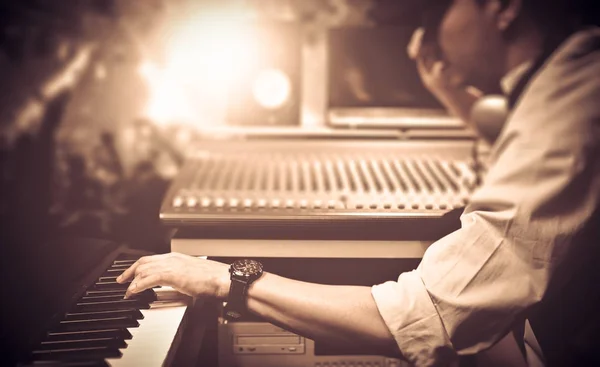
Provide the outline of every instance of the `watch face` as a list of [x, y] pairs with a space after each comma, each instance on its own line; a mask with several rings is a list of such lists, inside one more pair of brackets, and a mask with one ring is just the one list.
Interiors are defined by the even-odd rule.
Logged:
[[231, 267], [231, 270], [234, 275], [243, 276], [249, 276], [261, 274], [263, 270], [262, 264], [254, 260], [243, 259], [245, 260], [238, 260], [233, 263]]

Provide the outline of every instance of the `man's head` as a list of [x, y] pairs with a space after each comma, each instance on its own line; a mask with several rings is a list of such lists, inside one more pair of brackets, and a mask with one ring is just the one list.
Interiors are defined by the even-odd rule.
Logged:
[[501, 78], [511, 69], [521, 63], [537, 57], [551, 39], [558, 39], [565, 36], [572, 30], [571, 23], [565, 16], [571, 9], [569, 4], [582, 0], [430, 0], [424, 18], [425, 27], [431, 31], [431, 37], [436, 39], [443, 56], [462, 78], [465, 84], [474, 85], [485, 91], [497, 90]]

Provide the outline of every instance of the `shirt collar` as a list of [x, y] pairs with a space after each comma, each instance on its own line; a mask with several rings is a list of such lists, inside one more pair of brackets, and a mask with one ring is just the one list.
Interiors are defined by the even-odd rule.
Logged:
[[507, 96], [511, 94], [519, 82], [522, 77], [533, 67], [534, 62], [530, 60], [522, 63], [508, 72], [501, 80], [500, 83], [503, 93]]

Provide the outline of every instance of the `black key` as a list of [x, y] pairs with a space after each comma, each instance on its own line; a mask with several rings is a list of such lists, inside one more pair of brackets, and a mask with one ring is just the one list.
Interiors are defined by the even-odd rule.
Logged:
[[120, 317], [82, 320], [62, 320], [54, 331], [76, 331], [91, 330], [113, 328], [118, 328], [139, 327], [139, 323], [136, 319], [129, 317]]
[[116, 261], [127, 260], [137, 260], [143, 256], [145, 255], [136, 254], [122, 253], [121, 253], [116, 257]]
[[138, 258], [134, 259], [124, 259], [120, 260], [118, 259], [113, 261], [113, 265], [128, 265], [130, 266], [134, 264], [138, 259]]
[[128, 269], [131, 265], [129, 264], [112, 264], [109, 269], [119, 269], [124, 270]]
[[125, 290], [88, 290], [90, 291], [86, 291], [85, 296], [100, 296], [105, 295], [120, 296], [124, 296], [126, 292]]
[[77, 340], [93, 338], [119, 338], [125, 340], [132, 339], [131, 333], [126, 329], [120, 329], [114, 328], [112, 329], [86, 330], [87, 331], [73, 331], [65, 332], [55, 331], [47, 333], [46, 341], [61, 340]]
[[97, 319], [104, 318], [119, 317], [123, 316], [138, 320], [144, 318], [143, 314], [139, 310], [132, 308], [128, 309], [108, 311], [88, 312], [70, 312], [65, 315], [64, 320], [83, 320], [92, 318]]
[[76, 340], [56, 341], [43, 341], [38, 349], [42, 350], [61, 349], [77, 348], [90, 347], [106, 347], [127, 348], [127, 343], [123, 339], [117, 338], [97, 338], [93, 339], [80, 339]]
[[101, 295], [97, 296], [84, 296], [78, 301], [83, 302], [98, 302], [115, 301], [122, 300], [124, 295], [123, 296], [119, 295]]
[[149, 303], [133, 298], [131, 299], [123, 299], [118, 301], [96, 302], [83, 302], [77, 303], [73, 311], [76, 312], [107, 311], [114, 310], [118, 310], [131, 308], [142, 309], [150, 309]]
[[33, 352], [33, 359], [38, 360], [62, 360], [85, 359], [112, 358], [117, 358], [122, 356], [122, 354], [118, 348], [112, 347], [91, 347], [87, 348], [75, 348], [63, 349], [41, 350], [37, 350]]
[[118, 275], [113, 275], [115, 276], [101, 276], [98, 280], [101, 282], [116, 282]]
[[[122, 298], [126, 295], [126, 290], [91, 290], [87, 291], [84, 297], [90, 297], [111, 296], [118, 296]], [[132, 295], [132, 297], [149, 302], [157, 301], [156, 293], [151, 289], [149, 289], [142, 292], [138, 293]]]
[[158, 286], [151, 289], [148, 289], [143, 291], [139, 293], [136, 293], [131, 296], [132, 298], [143, 300], [150, 303], [155, 301], [157, 300], [157, 296], [153, 289], [160, 288], [159, 286]]
[[87, 361], [89, 360], [73, 361], [35, 361], [23, 367], [32, 367], [36, 366], [41, 367], [110, 367], [106, 361], [100, 359], [93, 361], [95, 360]]
[[115, 269], [110, 268], [104, 271], [103, 276], [110, 276], [114, 275], [117, 276], [121, 274], [127, 268], [113, 268]]
[[115, 281], [109, 281], [103, 282], [99, 281], [94, 284], [90, 289], [91, 290], [126, 290], [129, 286], [131, 282], [122, 283], [118, 283]]

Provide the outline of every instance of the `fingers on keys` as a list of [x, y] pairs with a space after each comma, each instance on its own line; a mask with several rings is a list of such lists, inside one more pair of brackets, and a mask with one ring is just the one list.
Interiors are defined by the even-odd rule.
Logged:
[[124, 283], [133, 279], [134, 279], [139, 271], [140, 266], [152, 263], [162, 259], [166, 256], [170, 256], [170, 254], [163, 254], [161, 255], [145, 256], [140, 258], [120, 275], [117, 277], [116, 281], [119, 283]]
[[124, 298], [126, 299], [132, 296], [132, 295], [157, 286], [161, 284], [162, 277], [160, 273], [154, 273], [142, 278], [136, 277], [129, 286], [127, 290]]
[[125, 298], [127, 298], [133, 294], [141, 292], [147, 289], [155, 287], [163, 284], [165, 279], [163, 272], [165, 263], [164, 260], [179, 256], [179, 254], [169, 253], [165, 254], [142, 257], [126, 270], [117, 278], [117, 282], [122, 283], [131, 280], [131, 283], [126, 292]]

